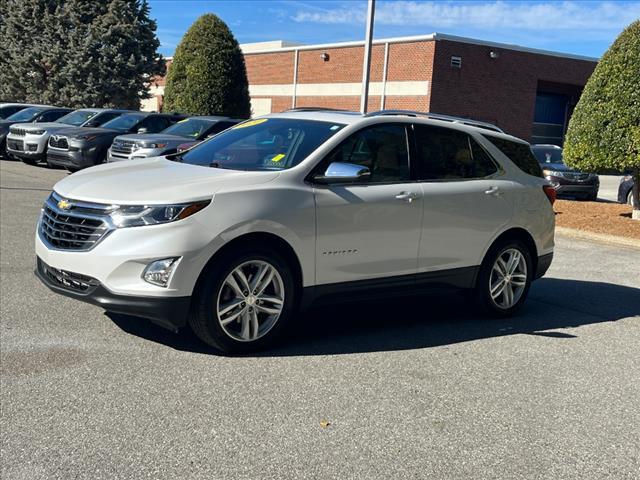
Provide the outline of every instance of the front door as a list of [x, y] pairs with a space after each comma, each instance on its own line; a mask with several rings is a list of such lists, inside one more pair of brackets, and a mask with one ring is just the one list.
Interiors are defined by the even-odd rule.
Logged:
[[316, 254], [316, 281], [318, 285], [415, 274], [417, 270], [417, 258], [420, 239], [423, 203], [420, 184], [410, 182], [407, 131], [405, 124], [386, 123], [363, 129], [342, 142], [322, 163], [318, 168], [325, 168], [332, 162], [344, 162], [366, 166], [372, 174], [365, 182], [336, 185], [318, 185], [314, 187], [316, 203], [317, 233]]

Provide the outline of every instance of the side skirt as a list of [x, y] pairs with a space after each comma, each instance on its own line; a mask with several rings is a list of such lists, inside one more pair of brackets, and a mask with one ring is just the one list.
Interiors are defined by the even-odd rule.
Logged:
[[345, 302], [370, 300], [391, 297], [416, 295], [435, 288], [458, 289], [466, 289], [474, 287], [480, 266], [474, 266], [408, 275], [320, 285], [304, 288], [301, 303], [302, 308], [319, 305], [341, 303]]

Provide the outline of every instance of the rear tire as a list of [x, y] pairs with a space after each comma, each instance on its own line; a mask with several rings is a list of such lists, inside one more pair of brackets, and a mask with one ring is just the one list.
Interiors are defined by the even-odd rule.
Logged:
[[297, 302], [295, 281], [290, 267], [285, 259], [274, 251], [258, 245], [251, 245], [223, 253], [221, 258], [217, 258], [204, 274], [194, 298], [189, 323], [196, 336], [206, 344], [224, 353], [246, 353], [266, 348], [281, 336], [295, 313]]
[[518, 310], [526, 300], [533, 276], [533, 265], [529, 248], [522, 242], [518, 240], [510, 240], [493, 246], [486, 255], [480, 269], [476, 284], [475, 291], [476, 303], [490, 316], [504, 317], [510, 316]]

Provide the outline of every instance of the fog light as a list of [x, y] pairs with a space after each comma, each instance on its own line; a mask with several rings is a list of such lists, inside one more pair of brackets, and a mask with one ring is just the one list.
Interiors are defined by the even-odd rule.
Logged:
[[28, 151], [34, 152], [37, 151], [38, 145], [36, 144], [27, 144]]
[[173, 273], [180, 257], [173, 257], [155, 261], [149, 264], [145, 269], [142, 275], [143, 280], [151, 284], [163, 287], [167, 287]]

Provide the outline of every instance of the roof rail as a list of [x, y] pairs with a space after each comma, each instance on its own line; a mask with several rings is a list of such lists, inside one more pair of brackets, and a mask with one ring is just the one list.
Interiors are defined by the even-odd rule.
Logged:
[[402, 115], [414, 117], [420, 117], [457, 123], [476, 127], [494, 131], [497, 132], [504, 133], [502, 129], [491, 123], [479, 121], [467, 118], [446, 115], [428, 112], [423, 112], [408, 110], [383, 110], [367, 113], [365, 117], [381, 116], [388, 115]]
[[311, 106], [307, 107], [300, 107], [289, 109], [282, 112], [307, 112], [319, 111], [342, 112], [350, 112], [349, 110], [332, 108], [322, 107]]

